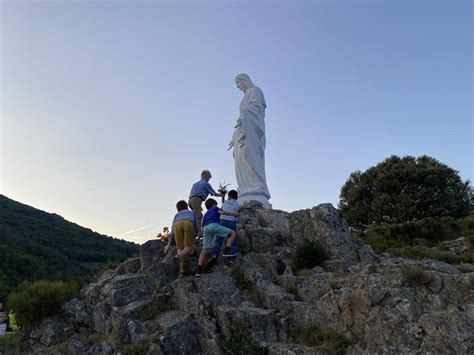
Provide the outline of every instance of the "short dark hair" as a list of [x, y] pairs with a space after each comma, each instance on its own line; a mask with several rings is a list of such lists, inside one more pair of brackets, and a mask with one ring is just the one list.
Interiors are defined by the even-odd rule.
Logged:
[[236, 200], [238, 199], [238, 194], [236, 190], [230, 190], [228, 193], [228, 197]]
[[211, 198], [210, 198], [206, 200], [205, 203], [206, 208], [209, 209], [213, 207], [213, 206], [218, 204], [217, 201]]
[[182, 210], [184, 210], [188, 209], [188, 205], [186, 201], [182, 200], [181, 200], [177, 202], [176, 207], [178, 212]]

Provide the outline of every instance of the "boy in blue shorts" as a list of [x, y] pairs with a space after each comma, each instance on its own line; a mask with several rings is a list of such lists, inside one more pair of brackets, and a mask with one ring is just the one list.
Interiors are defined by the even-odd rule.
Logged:
[[[198, 277], [202, 275], [204, 261], [207, 255], [213, 253], [213, 249], [216, 238], [223, 237], [228, 237], [226, 245], [230, 248], [236, 236], [236, 232], [219, 224], [220, 218], [218, 204], [216, 200], [212, 199], [209, 199], [204, 202], [207, 210], [203, 218], [203, 248], [199, 257], [197, 270], [195, 276]], [[216, 258], [213, 258], [210, 263], [215, 262]]]

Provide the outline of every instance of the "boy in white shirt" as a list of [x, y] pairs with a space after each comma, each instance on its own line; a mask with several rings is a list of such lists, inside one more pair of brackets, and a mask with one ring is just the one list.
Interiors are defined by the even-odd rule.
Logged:
[[[237, 218], [240, 214], [240, 205], [238, 201], [238, 193], [234, 190], [230, 190], [228, 193], [228, 198], [223, 204], [220, 212], [220, 225], [228, 228], [236, 232], [237, 228]], [[231, 247], [224, 250], [224, 256], [233, 256], [237, 254], [237, 235], [233, 242]], [[214, 248], [214, 253], [217, 257], [220, 253], [224, 240], [219, 240], [220, 238], [217, 239]]]

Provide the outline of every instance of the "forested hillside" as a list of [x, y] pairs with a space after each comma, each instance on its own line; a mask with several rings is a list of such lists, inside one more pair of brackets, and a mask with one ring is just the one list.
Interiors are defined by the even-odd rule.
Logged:
[[76, 280], [80, 282], [86, 282], [98, 269], [102, 268], [109, 262], [121, 261], [134, 255], [138, 250], [138, 245], [128, 242], [96, 233], [91, 230], [70, 222], [58, 215], [45, 212], [20, 203], [0, 195], [0, 303], [5, 302], [7, 295], [22, 282], [42, 279], [49, 280]]

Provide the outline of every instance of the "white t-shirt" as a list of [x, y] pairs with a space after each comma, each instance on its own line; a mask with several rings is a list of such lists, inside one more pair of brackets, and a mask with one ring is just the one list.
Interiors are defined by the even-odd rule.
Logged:
[[7, 324], [5, 323], [1, 324], [0, 325], [0, 336], [6, 335], [5, 334], [7, 326]]
[[[224, 202], [221, 209], [226, 212], [230, 212], [235, 213], [239, 212], [240, 208], [240, 205], [238, 201], [232, 199], [228, 199], [224, 201]], [[237, 221], [237, 218], [233, 216], [221, 214], [220, 219], [230, 221]]]

